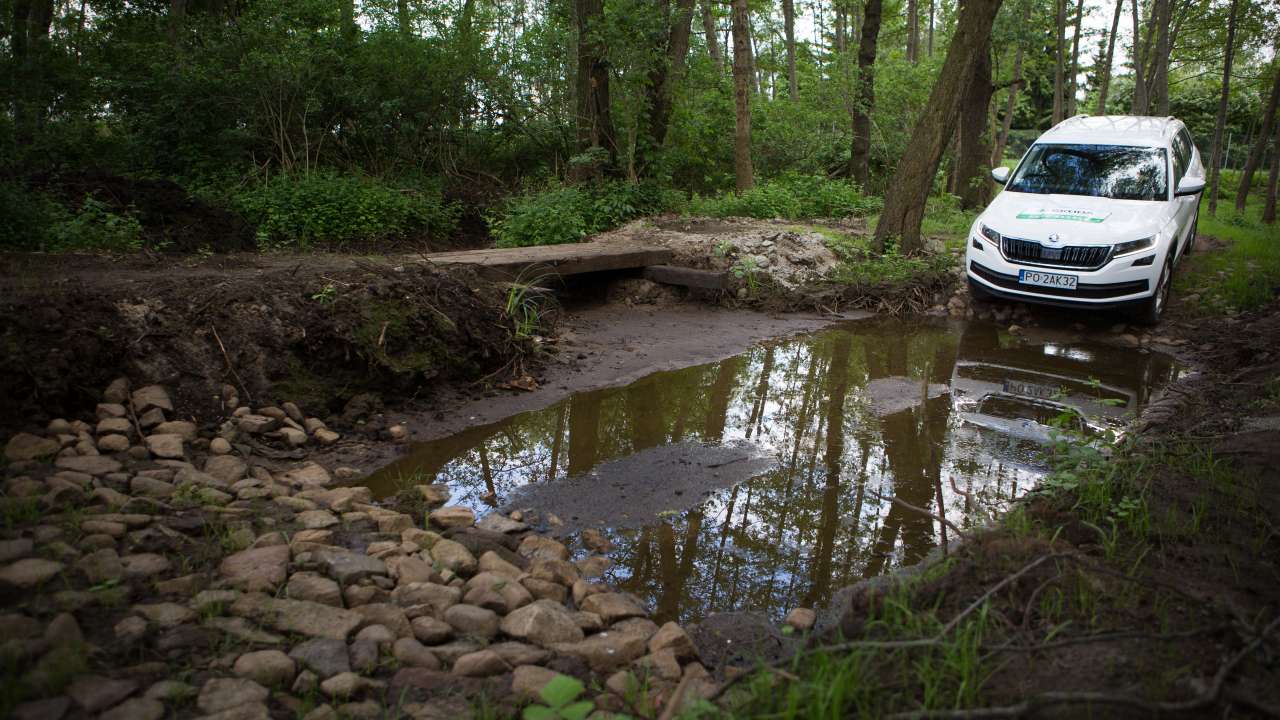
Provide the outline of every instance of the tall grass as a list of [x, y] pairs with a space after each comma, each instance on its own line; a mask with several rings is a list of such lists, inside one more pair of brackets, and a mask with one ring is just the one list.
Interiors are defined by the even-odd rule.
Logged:
[[1216, 217], [1209, 214], [1207, 200], [1201, 203], [1198, 228], [1202, 249], [1207, 246], [1206, 236], [1222, 241], [1226, 245], [1221, 250], [1192, 255], [1175, 281], [1175, 288], [1180, 295], [1198, 294], [1206, 309], [1212, 311], [1232, 310], [1243, 311], [1258, 307], [1270, 301], [1280, 288], [1280, 225], [1262, 223], [1260, 218], [1263, 202], [1261, 196], [1253, 196], [1242, 213], [1237, 213], [1229, 202], [1220, 202]]

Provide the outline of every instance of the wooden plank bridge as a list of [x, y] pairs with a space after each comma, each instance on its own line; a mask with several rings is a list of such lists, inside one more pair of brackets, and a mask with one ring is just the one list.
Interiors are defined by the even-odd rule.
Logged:
[[718, 290], [726, 288], [725, 273], [671, 266], [673, 251], [661, 246], [630, 246], [587, 242], [533, 247], [469, 250], [427, 254], [423, 257], [426, 262], [441, 266], [472, 266], [482, 276], [501, 281], [530, 281], [550, 275], [567, 276], [598, 272], [642, 270], [645, 277], [655, 282], [694, 288]]

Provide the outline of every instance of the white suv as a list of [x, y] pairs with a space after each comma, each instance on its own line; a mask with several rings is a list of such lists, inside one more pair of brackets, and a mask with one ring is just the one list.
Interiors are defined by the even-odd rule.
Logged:
[[1205, 185], [1205, 169], [1186, 125], [1174, 118], [1116, 116], [1098, 117], [1078, 116], [1062, 122], [1038, 138], [1012, 172], [1007, 166], [991, 170], [992, 179], [1005, 187], [978, 218], [971, 229], [966, 258], [969, 282], [975, 298], [992, 297], [1058, 305], [1130, 309], [1138, 320], [1150, 324], [1157, 322], [1167, 302], [1173, 268], [1194, 245], [1199, 196]]

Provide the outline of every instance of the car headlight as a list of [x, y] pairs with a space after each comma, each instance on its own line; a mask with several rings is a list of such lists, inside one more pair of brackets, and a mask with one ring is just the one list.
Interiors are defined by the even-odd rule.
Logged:
[[1119, 257], [1131, 254], [1148, 249], [1154, 246], [1155, 242], [1154, 235], [1143, 239], [1115, 244], [1114, 248], [1113, 257]]
[[980, 231], [983, 237], [992, 242], [998, 245], [1001, 243], [1001, 234], [984, 224], [980, 224]]

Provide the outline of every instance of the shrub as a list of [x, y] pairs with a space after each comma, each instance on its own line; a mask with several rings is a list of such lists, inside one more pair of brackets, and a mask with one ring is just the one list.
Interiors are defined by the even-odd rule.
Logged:
[[618, 182], [609, 182], [591, 186], [555, 187], [545, 191], [525, 194], [510, 199], [499, 211], [488, 218], [489, 227], [498, 247], [519, 247], [577, 242], [587, 235], [611, 229], [635, 218], [667, 211], [679, 204], [678, 194], [649, 183], [634, 184]]
[[0, 246], [7, 250], [30, 251], [47, 249], [50, 228], [66, 213], [63, 209], [44, 194], [31, 191], [24, 185], [13, 182], [0, 182]]
[[726, 217], [739, 216], [763, 219], [781, 218], [787, 219], [832, 218], [869, 215], [881, 209], [882, 201], [878, 198], [864, 196], [854, 184], [845, 181], [828, 179], [820, 176], [789, 174], [764, 183], [738, 195], [727, 193], [716, 197], [693, 200], [688, 208], [692, 214]]
[[90, 195], [86, 195], [77, 211], [52, 226], [49, 232], [48, 248], [52, 250], [104, 250], [116, 252], [136, 251], [142, 248], [142, 225], [131, 210], [121, 214], [114, 213], [109, 206]]
[[242, 191], [233, 198], [233, 206], [256, 226], [260, 246], [269, 249], [305, 249], [316, 245], [331, 246], [358, 242], [447, 237], [456, 229], [460, 212], [456, 204], [443, 202], [438, 193], [401, 190], [371, 179], [322, 173], [303, 175], [280, 175]]
[[0, 183], [0, 246], [7, 250], [56, 252], [67, 251], [97, 251], [126, 252], [140, 250], [143, 245], [142, 226], [133, 209], [116, 209], [91, 194], [84, 195], [78, 207], [66, 207], [51, 195], [33, 190], [16, 183]]

